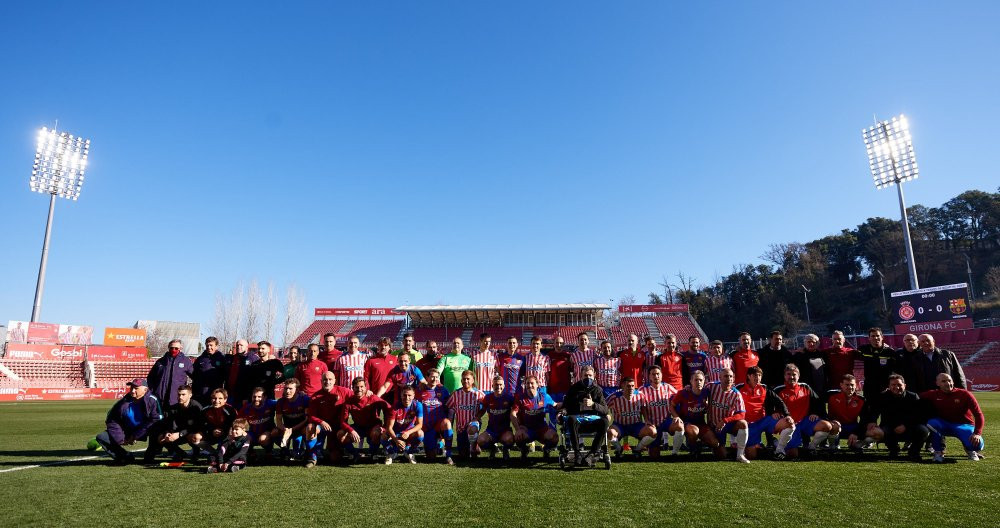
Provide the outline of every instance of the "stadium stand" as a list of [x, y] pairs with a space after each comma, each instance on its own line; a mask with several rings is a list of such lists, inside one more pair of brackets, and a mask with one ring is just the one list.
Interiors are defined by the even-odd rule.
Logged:
[[440, 344], [449, 342], [456, 337], [462, 337], [466, 329], [458, 327], [444, 327], [440, 328], [416, 328], [412, 330], [413, 336], [417, 344], [421, 346], [427, 341], [432, 340]]
[[133, 361], [129, 362], [109, 361], [96, 361], [92, 362], [95, 374], [95, 382], [97, 388], [118, 388], [123, 387], [130, 381], [136, 378], [145, 378], [156, 360], [149, 360], [147, 361]]
[[685, 342], [690, 335], [702, 335], [699, 330], [687, 315], [681, 316], [658, 316], [653, 318], [653, 322], [662, 335], [671, 333], [677, 336], [680, 342]]
[[295, 345], [302, 346], [315, 342], [317, 343], [322, 340], [322, 336], [328, 333], [338, 334], [348, 321], [342, 320], [314, 320], [300, 335], [294, 342]]
[[0, 363], [13, 374], [13, 376], [3, 375], [0, 379], [0, 386], [7, 387], [32, 388], [38, 387], [55, 388], [81, 388], [86, 386], [83, 376], [82, 362], [76, 361], [31, 360], [19, 359], [3, 359]]
[[648, 330], [644, 319], [639, 317], [620, 317], [620, 326], [622, 331], [626, 336], [631, 333], [633, 333], [640, 337], [648, 333]]

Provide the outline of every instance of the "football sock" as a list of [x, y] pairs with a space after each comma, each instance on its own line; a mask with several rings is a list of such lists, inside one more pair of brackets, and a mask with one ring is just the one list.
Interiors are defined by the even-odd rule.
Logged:
[[782, 430], [779, 434], [779, 438], [776, 445], [776, 449], [775, 449], [777, 453], [785, 453], [785, 449], [791, 439], [794, 432], [794, 427], [793, 427]]
[[743, 456], [747, 442], [748, 438], [748, 429], [741, 429], [736, 433], [737, 456]]

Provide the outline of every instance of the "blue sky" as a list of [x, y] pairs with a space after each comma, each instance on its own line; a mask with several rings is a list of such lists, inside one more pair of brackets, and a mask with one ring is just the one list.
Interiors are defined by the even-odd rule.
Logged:
[[89, 173], [79, 201], [57, 203], [42, 321], [103, 327], [154, 319], [211, 322], [214, 296], [250, 279], [300, 285], [311, 307], [425, 304], [605, 302], [632, 293], [642, 300], [664, 276], [683, 271], [703, 284], [759, 257], [772, 242], [806, 241], [856, 225], [871, 216], [898, 216], [894, 190], [873, 189], [860, 132], [873, 118], [905, 113], [910, 121], [922, 177], [906, 187], [908, 202], [934, 206], [967, 189], [996, 190], [996, 138], [1000, 7], [995, 3], [847, 2], [835, 7], [791, 3], [427, 2], [294, 3], [253, 2], [99, 3], [22, 1], [0, 3], [0, 213], [4, 258], [0, 259], [0, 320], [29, 318], [48, 201], [27, 189], [37, 127], [59, 123], [60, 129], [92, 138]]

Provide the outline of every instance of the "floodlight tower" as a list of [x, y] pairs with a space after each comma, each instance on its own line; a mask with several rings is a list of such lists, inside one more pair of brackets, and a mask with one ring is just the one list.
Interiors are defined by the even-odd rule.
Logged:
[[862, 131], [869, 160], [870, 168], [877, 190], [894, 184], [897, 188], [911, 290], [919, 288], [902, 186], [902, 182], [917, 179], [918, 169], [907, 120], [903, 114], [888, 121], [882, 121]]
[[38, 132], [37, 147], [33, 169], [29, 184], [32, 191], [50, 195], [50, 201], [32, 313], [31, 322], [39, 321], [53, 216], [56, 196], [77, 201], [83, 184], [90, 144], [90, 140], [64, 132], [59, 133], [54, 129], [43, 128]]

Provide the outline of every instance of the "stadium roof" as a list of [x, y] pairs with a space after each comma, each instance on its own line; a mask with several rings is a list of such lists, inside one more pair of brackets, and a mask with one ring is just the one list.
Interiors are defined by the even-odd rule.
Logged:
[[611, 308], [606, 304], [525, 304], [495, 305], [450, 305], [428, 306], [403, 306], [396, 308], [397, 311], [406, 312], [413, 324], [417, 326], [424, 325], [500, 325], [504, 320], [504, 316], [508, 314], [568, 314], [593, 314], [594, 318], [599, 318], [603, 311]]
[[425, 306], [403, 306], [396, 308], [397, 311], [414, 312], [447, 311], [491, 311], [495, 310], [508, 311], [556, 311], [603, 310], [611, 309], [608, 304], [596, 304], [584, 303], [582, 304], [533, 304], [479, 305], [447, 305]]

